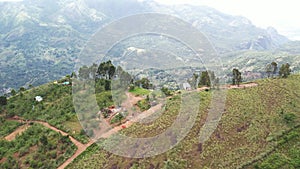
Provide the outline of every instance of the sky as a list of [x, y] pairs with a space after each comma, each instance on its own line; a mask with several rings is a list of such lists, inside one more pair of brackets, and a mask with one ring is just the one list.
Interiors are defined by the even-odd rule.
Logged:
[[211, 7], [228, 14], [244, 16], [252, 21], [252, 23], [259, 27], [264, 28], [271, 26], [277, 29], [279, 33], [283, 34], [292, 40], [300, 40], [300, 8], [298, 0], [154, 0], [160, 3], [171, 5], [176, 4], [184, 4], [203, 5]]

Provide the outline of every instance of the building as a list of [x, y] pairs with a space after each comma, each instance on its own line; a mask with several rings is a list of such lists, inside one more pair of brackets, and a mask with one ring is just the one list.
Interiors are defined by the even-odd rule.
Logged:
[[70, 82], [66, 81], [67, 82], [63, 82], [63, 85], [70, 85]]
[[188, 83], [183, 83], [183, 89], [186, 90], [191, 90], [191, 85]]
[[35, 99], [38, 103], [39, 102], [43, 101], [43, 98], [40, 96], [36, 96]]

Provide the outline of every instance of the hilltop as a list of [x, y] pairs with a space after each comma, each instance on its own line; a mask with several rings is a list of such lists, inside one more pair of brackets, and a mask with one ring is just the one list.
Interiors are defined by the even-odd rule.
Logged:
[[[247, 167], [251, 168], [255, 166], [259, 168], [268, 167], [285, 167], [290, 168], [299, 166], [299, 158], [297, 154], [300, 147], [296, 140], [300, 138], [299, 133], [300, 111], [299, 88], [300, 75], [292, 75], [286, 79], [280, 78], [261, 79], [255, 82], [259, 86], [248, 88], [229, 89], [227, 93], [225, 109], [217, 128], [208, 140], [203, 144], [198, 141], [199, 132], [205, 121], [211, 102], [212, 91], [191, 92], [196, 97], [200, 97], [199, 113], [195, 124], [186, 137], [174, 148], [163, 154], [154, 157], [142, 159], [132, 159], [120, 157], [103, 150], [102, 144], [107, 144], [104, 139], [100, 139], [99, 144], [92, 144], [83, 129], [89, 126], [81, 127], [74, 108], [72, 98], [72, 78], [68, 76], [56, 82], [50, 83], [23, 91], [9, 98], [6, 106], [2, 107], [1, 120], [1, 138], [3, 138], [28, 121], [43, 121], [65, 132], [84, 145], [92, 145], [72, 163], [67, 168], [91, 168], [95, 166], [109, 168], [193, 168], [197, 167], [216, 168], [237, 168]], [[20, 167], [31, 166], [45, 166], [46, 164], [38, 162], [43, 158], [51, 158], [48, 168], [54, 168], [73, 155], [77, 148], [69, 139], [71, 137], [64, 137], [54, 131], [34, 122], [31, 127], [18, 136], [9, 145], [19, 145], [8, 152], [4, 149], [8, 146], [3, 146], [0, 154], [1, 165], [11, 167], [6, 165], [13, 161], [18, 161]], [[162, 132], [172, 124], [178, 114], [182, 94], [178, 93], [166, 100], [163, 114], [152, 122], [146, 124], [134, 123], [118, 132], [133, 137], [150, 137]], [[105, 108], [114, 104], [111, 98], [111, 93], [103, 89], [96, 95], [100, 108]], [[142, 96], [150, 94], [144, 90], [135, 90], [131, 93]], [[21, 122], [7, 119], [6, 117], [25, 119]], [[40, 96], [44, 99], [40, 102], [34, 100], [35, 96]], [[52, 151], [43, 156], [39, 154], [48, 149]], [[8, 142], [2, 139], [0, 144], [8, 145]], [[29, 134], [31, 139], [26, 140]], [[37, 155], [33, 152], [38, 149]], [[49, 146], [45, 146], [46, 141]], [[58, 147], [53, 146], [58, 143]], [[33, 146], [38, 143], [38, 147]], [[65, 146], [59, 144], [66, 144]]]

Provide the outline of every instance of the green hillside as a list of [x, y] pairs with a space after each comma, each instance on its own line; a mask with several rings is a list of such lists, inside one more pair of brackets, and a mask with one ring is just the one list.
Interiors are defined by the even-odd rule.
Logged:
[[[212, 91], [192, 92], [195, 97], [201, 97], [200, 110], [195, 124], [187, 136], [174, 148], [163, 154], [154, 157], [142, 159], [133, 159], [120, 157], [103, 150], [104, 140], [100, 140], [100, 144], [93, 144], [71, 164], [67, 168], [109, 168], [211, 168], [299, 168], [299, 147], [300, 101], [299, 97], [300, 89], [300, 75], [292, 75], [287, 78], [264, 79], [256, 81], [257, 87], [237, 89], [228, 89], [225, 111], [217, 128], [208, 140], [203, 144], [199, 143], [199, 132], [205, 121], [211, 101]], [[17, 160], [17, 155], [24, 154], [18, 163], [21, 168], [25, 166], [45, 166], [45, 164], [37, 164], [31, 159], [38, 155], [31, 152], [33, 143], [41, 142], [41, 138], [45, 136], [53, 144], [64, 137], [37, 124], [31, 124], [31, 127], [9, 144], [3, 138], [23, 124], [19, 122], [7, 120], [7, 118], [13, 118], [17, 116], [22, 119], [27, 120], [43, 121], [65, 132], [84, 144], [89, 140], [78, 121], [76, 113], [73, 107], [72, 96], [72, 86], [64, 82], [72, 83], [72, 79], [68, 76], [55, 83], [54, 82], [20, 92], [8, 99], [8, 104], [1, 108], [0, 139], [1, 165], [9, 168], [8, 160]], [[153, 122], [146, 124], [137, 123], [128, 128], [121, 131], [125, 135], [133, 137], [150, 137], [162, 132], [172, 125], [178, 114], [180, 108], [181, 98], [179, 94], [167, 100], [164, 113]], [[72, 144], [68, 144], [62, 149], [50, 146], [51, 152], [40, 158], [46, 158], [52, 154], [53, 159], [49, 164], [50, 168], [57, 166], [73, 154], [76, 149]], [[96, 95], [99, 104], [105, 101], [106, 105], [100, 104], [104, 107], [112, 105], [110, 92], [102, 88]], [[44, 101], [38, 102], [33, 99], [37, 96], [41, 96]], [[45, 148], [44, 144], [39, 144], [39, 153]], [[33, 138], [22, 142], [30, 134]], [[9, 146], [18, 145], [9, 151]], [[62, 153], [54, 155], [54, 151]], [[54, 163], [55, 158], [59, 162]]]
[[[68, 133], [82, 142], [86, 143], [88, 139], [81, 131], [82, 129], [77, 119], [75, 111], [73, 107], [72, 96], [72, 86], [68, 85], [63, 85], [62, 82], [71, 81], [68, 77], [59, 81], [58, 84], [51, 83], [47, 84], [20, 92], [8, 99], [8, 103], [5, 109], [7, 110], [2, 114], [9, 117], [18, 116], [25, 120], [38, 120], [47, 122], [51, 125], [56, 127]], [[36, 96], [40, 96], [44, 99], [41, 103], [34, 100]]]
[[[300, 116], [299, 107], [300, 103], [299, 94], [300, 92], [299, 75], [294, 75], [286, 79], [266, 79], [258, 81], [259, 86], [250, 88], [228, 90], [226, 104], [226, 110], [217, 128], [208, 141], [203, 144], [199, 144], [198, 135], [206, 117], [212, 93], [203, 91], [199, 93], [202, 99], [200, 106], [200, 112], [195, 124], [187, 137], [174, 148], [163, 154], [154, 157], [142, 159], [132, 159], [120, 157], [103, 150], [102, 146], [103, 142], [100, 140], [100, 146], [96, 144], [92, 146], [83, 154], [72, 163], [68, 168], [98, 168], [179, 168], [255, 168], [299, 168], [299, 137], [299, 128]], [[126, 135], [134, 137], [149, 137], [161, 132], [169, 126], [170, 126], [178, 113], [178, 104], [180, 101], [180, 97], [175, 97], [167, 102], [167, 111], [158, 119], [152, 123], [144, 125], [139, 124], [135, 124], [131, 127], [121, 131]]]

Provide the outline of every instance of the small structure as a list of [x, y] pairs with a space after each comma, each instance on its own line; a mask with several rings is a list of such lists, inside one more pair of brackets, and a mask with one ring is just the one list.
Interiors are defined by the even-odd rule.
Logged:
[[57, 85], [58, 83], [58, 81], [54, 81], [53, 84]]
[[43, 98], [40, 96], [36, 96], [35, 99], [35, 101], [39, 102], [43, 101]]
[[68, 81], [61, 83], [64, 85], [70, 85], [70, 82]]
[[191, 90], [191, 85], [188, 83], [183, 83], [183, 89], [186, 90]]

